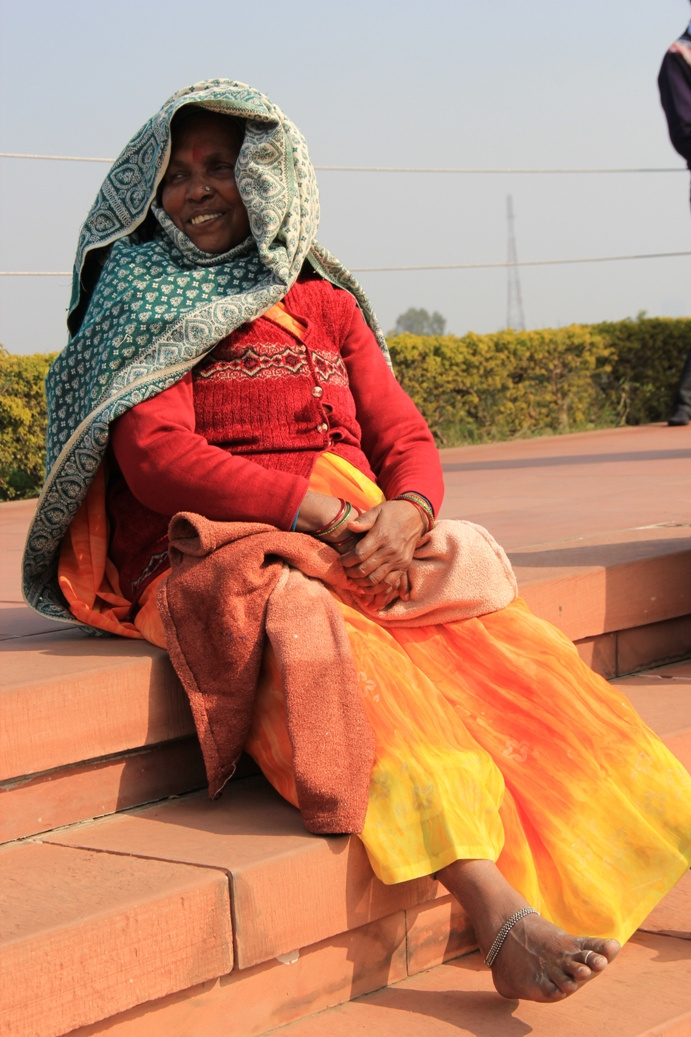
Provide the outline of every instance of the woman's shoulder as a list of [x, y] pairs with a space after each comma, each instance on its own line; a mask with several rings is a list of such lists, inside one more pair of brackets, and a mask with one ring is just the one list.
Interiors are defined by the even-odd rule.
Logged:
[[353, 314], [357, 307], [356, 301], [350, 292], [334, 285], [310, 269], [304, 269], [286, 297], [286, 303], [292, 312], [309, 320], [320, 322], [339, 337], [339, 332], [344, 333], [351, 323]]

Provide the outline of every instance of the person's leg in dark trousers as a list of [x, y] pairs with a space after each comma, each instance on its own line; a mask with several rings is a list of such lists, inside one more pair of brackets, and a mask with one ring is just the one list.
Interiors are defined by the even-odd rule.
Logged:
[[691, 350], [686, 359], [675, 394], [673, 406], [674, 408], [673, 413], [667, 424], [674, 426], [687, 425], [691, 422]]

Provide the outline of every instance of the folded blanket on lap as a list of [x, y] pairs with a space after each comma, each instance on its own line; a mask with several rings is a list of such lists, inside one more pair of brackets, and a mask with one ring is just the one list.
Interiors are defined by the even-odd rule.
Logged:
[[379, 612], [363, 608], [351, 586], [335, 550], [306, 535], [283, 532], [266, 524], [214, 522], [188, 512], [174, 516], [170, 526], [171, 575], [159, 588], [159, 606], [166, 632], [170, 657], [190, 699], [206, 765], [210, 795], [217, 796], [234, 771], [248, 733], [266, 636], [272, 645], [282, 676], [300, 807], [306, 827], [314, 833], [361, 832], [367, 807], [369, 779], [374, 757], [374, 740], [368, 725], [340, 608], [329, 588], [345, 603], [364, 612], [383, 625], [417, 626], [477, 617], [507, 606], [517, 595], [516, 581], [504, 551], [483, 528], [472, 523], [442, 521], [420, 542], [409, 572], [411, 599], [394, 602]]

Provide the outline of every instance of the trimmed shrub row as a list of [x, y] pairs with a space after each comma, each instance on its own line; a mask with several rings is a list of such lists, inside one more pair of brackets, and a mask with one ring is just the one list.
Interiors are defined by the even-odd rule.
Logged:
[[31, 498], [39, 494], [44, 477], [45, 457], [46, 408], [44, 382], [48, 369], [58, 354], [11, 355], [0, 345], [0, 501]]
[[[672, 395], [685, 358], [691, 347], [691, 319], [641, 318], [635, 320], [524, 332], [504, 331], [490, 335], [440, 336], [398, 335], [388, 340], [397, 377], [427, 420], [440, 447], [665, 420], [670, 410]], [[56, 354], [11, 355], [0, 346], [0, 500], [22, 499], [38, 495], [43, 478], [46, 413], [43, 380]]]
[[400, 382], [426, 418], [440, 447], [658, 421], [668, 418], [674, 388], [691, 345], [691, 319], [644, 318], [635, 320], [525, 332], [505, 331], [489, 335], [429, 337], [406, 334], [388, 339], [393, 361]]

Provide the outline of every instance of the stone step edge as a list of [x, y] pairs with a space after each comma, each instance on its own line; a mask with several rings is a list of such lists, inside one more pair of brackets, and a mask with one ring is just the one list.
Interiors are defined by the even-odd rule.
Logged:
[[[681, 761], [691, 770], [691, 686], [691, 662], [662, 669], [643, 676], [615, 681], [613, 685], [631, 696], [640, 713]], [[164, 800], [158, 805], [139, 807], [104, 819], [103, 836], [97, 826], [88, 823], [70, 825], [46, 834], [47, 841], [104, 850], [111, 849], [155, 856], [162, 856], [163, 844], [151, 843], [148, 836], [136, 836], [126, 816], [139, 817], [146, 824], [165, 822], [168, 809]], [[233, 816], [244, 816], [243, 810], [252, 816], [256, 782], [263, 784], [267, 794], [277, 800], [282, 811], [288, 812], [285, 803], [272, 792], [267, 782], [260, 776], [247, 784], [239, 783], [226, 805]], [[173, 807], [174, 814], [180, 816], [174, 824], [182, 824], [199, 814], [199, 825], [205, 829], [208, 823], [203, 817], [213, 808], [203, 792], [175, 798], [181, 808]], [[300, 865], [300, 854], [314, 847], [311, 843], [307, 848], [300, 844], [281, 852], [281, 867], [288, 867], [291, 873], [299, 874], [306, 864]], [[186, 850], [180, 857], [180, 848], [166, 843], [163, 857], [184, 863], [199, 863], [201, 858], [188, 856]], [[223, 858], [213, 858], [217, 866], [222, 862], [234, 873], [237, 867], [233, 857], [225, 850]], [[251, 963], [265, 960], [254, 951], [247, 951]], [[262, 861], [254, 861], [249, 867], [267, 867]], [[288, 949], [289, 939], [284, 947], [274, 948], [276, 954]], [[220, 832], [226, 832], [225, 822], [219, 817]], [[239, 864], [241, 875], [248, 866], [246, 861]], [[651, 715], [646, 714], [645, 703], [650, 703]], [[240, 956], [239, 963], [242, 969], [247, 958]], [[301, 938], [297, 944], [313, 942]], [[317, 864], [317, 872], [325, 862]], [[302, 832], [298, 819], [297, 828]]]
[[[446, 963], [451, 967], [439, 1000], [448, 1002], [457, 968], [470, 969], [479, 975], [469, 991], [468, 1029], [463, 1029], [465, 1011], [459, 1003], [453, 1015], [453, 1033], [492, 1033], [492, 1037], [511, 1037], [524, 1012], [536, 1009], [517, 1002], [507, 1017], [471, 947], [461, 946], [457, 952], [432, 960], [421, 969], [407, 968], [395, 944], [395, 915], [348, 935], [347, 965], [336, 960], [338, 951], [344, 952], [343, 940], [304, 949], [297, 961], [285, 966], [274, 963], [246, 974], [233, 972], [226, 980], [193, 988], [103, 1020], [101, 1024], [77, 1030], [70, 1037], [186, 1037], [190, 1034], [222, 1034], [226, 1037], [301, 1037], [304, 1028], [309, 1037], [332, 1035], [331, 1021], [353, 1002], [358, 1002], [358, 1016], [363, 1003], [394, 997], [396, 988], [407, 981], [423, 984]], [[635, 1024], [625, 1037], [687, 1037], [691, 1031], [691, 1009], [644, 1028]], [[393, 1005], [395, 1026], [384, 1029], [365, 1020], [362, 1032], [419, 1034], [434, 1037], [437, 1023], [433, 1012], [420, 1017], [421, 1008], [412, 1009], [419, 1020], [419, 1029], [409, 1029], [400, 1006]], [[570, 1037], [583, 1031], [572, 1018], [556, 1030], [549, 1009], [539, 1005], [541, 1012], [523, 1024], [536, 1037]], [[642, 933], [634, 937], [636, 957], [647, 951], [652, 965], [667, 945], [666, 938]], [[633, 1003], [646, 971], [636, 969], [632, 977], [619, 982], [613, 973], [616, 986], [626, 988]], [[684, 982], [683, 967], [671, 965], [671, 980], [678, 992]], [[338, 1030], [335, 1037], [361, 1031], [359, 1020], [354, 1019], [350, 1029]], [[577, 995], [569, 1008], [579, 1014], [586, 1007]], [[674, 939], [672, 955], [678, 962], [682, 941]], [[386, 1027], [385, 1004], [378, 1005], [377, 1017]], [[624, 948], [620, 969], [628, 969], [630, 953]], [[670, 1011], [678, 1012], [678, 1002]]]
[[681, 579], [679, 575], [691, 566], [691, 544], [690, 527], [664, 526], [635, 530], [620, 531], [620, 540], [610, 542], [607, 534], [544, 545], [509, 552], [519, 584], [519, 592], [536, 614], [558, 626], [574, 641], [655, 623], [691, 614], [691, 581]]
[[0, 985], [3, 1010], [1, 1032], [26, 1037], [57, 1037], [79, 1026], [100, 1021], [107, 1016], [227, 973], [233, 968], [232, 924], [228, 877], [222, 871], [54, 845], [46, 842], [31, 842], [1, 852], [3, 927], [10, 936], [0, 943]]
[[[638, 933], [622, 950], [618, 967], [615, 961], [591, 986], [553, 1007], [526, 1001], [514, 1001], [509, 1013], [496, 994], [490, 977], [477, 954], [466, 955], [461, 961], [437, 966], [423, 974], [409, 976], [372, 993], [363, 995], [279, 1027], [265, 1030], [259, 1037], [334, 1037], [349, 1037], [353, 1033], [375, 1033], [384, 1037], [401, 1033], [427, 1035], [458, 1033], [467, 1035], [492, 1033], [492, 1037], [510, 1037], [519, 1032], [541, 1037], [570, 1037], [584, 1033], [583, 1019], [610, 1020], [606, 1031], [613, 1037], [688, 1037], [691, 1032], [691, 1012], [685, 992], [690, 954], [685, 941], [662, 936], [649, 937]], [[448, 999], [456, 993], [460, 1002], [453, 1011]], [[405, 1026], [407, 1012], [421, 1024]], [[437, 997], [440, 1003], [439, 1016], [429, 1006]], [[125, 1032], [115, 1026], [111, 1037], [125, 1037]], [[135, 1037], [136, 1031], [127, 1030], [127, 1037]], [[404, 995], [400, 1005], [397, 991]], [[463, 1002], [468, 1013], [464, 1021]]]

